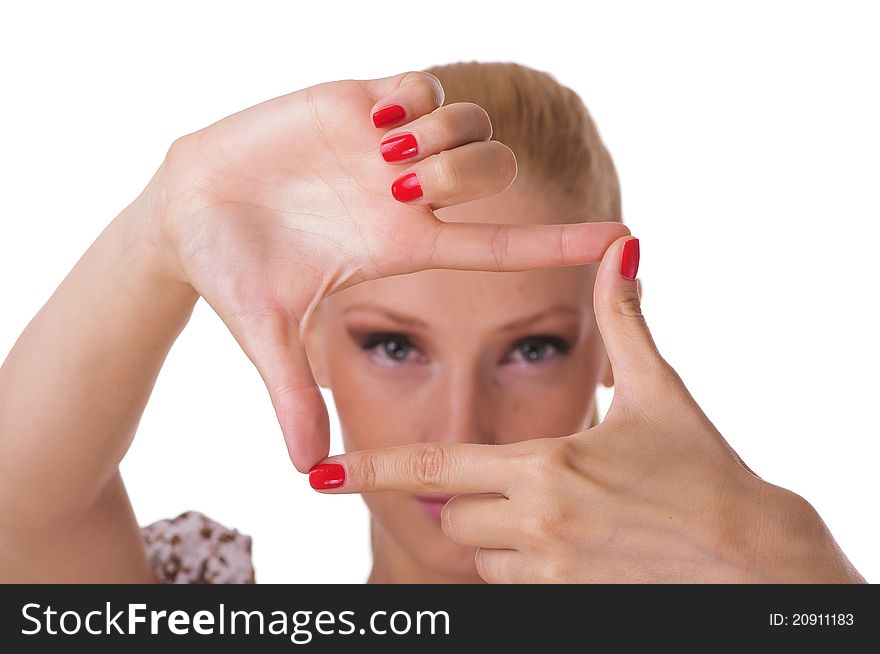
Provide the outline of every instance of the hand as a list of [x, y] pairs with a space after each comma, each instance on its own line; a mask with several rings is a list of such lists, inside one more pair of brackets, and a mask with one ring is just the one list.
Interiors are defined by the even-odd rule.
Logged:
[[596, 317], [614, 373], [615, 393], [605, 420], [588, 431], [561, 438], [545, 438], [504, 445], [429, 443], [378, 450], [356, 451], [330, 459], [313, 473], [313, 485], [332, 493], [385, 491], [454, 494], [441, 513], [442, 530], [456, 543], [476, 547], [476, 569], [487, 582], [720, 582], [863, 581], [836, 545], [821, 519], [802, 497], [761, 480], [746, 467], [696, 403], [678, 375], [659, 353], [641, 312], [637, 281], [620, 274], [623, 244], [639, 242], [624, 236], [610, 245], [599, 268], [594, 294]]
[[[162, 219], [158, 240], [172, 278], [190, 284], [219, 314], [260, 372], [270, 393], [293, 463], [303, 472], [327, 454], [329, 441], [328, 415], [304, 351], [304, 330], [309, 317], [322, 297], [364, 280], [434, 268], [513, 270], [597, 262], [610, 242], [629, 231], [618, 223], [517, 226], [443, 223], [432, 210], [500, 192], [511, 184], [517, 171], [512, 150], [491, 138], [492, 129], [485, 110], [470, 102], [442, 106], [444, 94], [437, 77], [415, 71], [375, 80], [349, 80], [321, 84], [259, 104], [175, 141], [157, 177]], [[414, 134], [419, 153], [401, 162], [387, 163], [380, 154], [379, 141], [385, 137], [407, 132]], [[390, 191], [395, 178], [415, 171], [423, 190], [419, 198], [398, 201]], [[395, 105], [402, 107], [406, 116], [378, 129], [371, 118], [377, 110]]]

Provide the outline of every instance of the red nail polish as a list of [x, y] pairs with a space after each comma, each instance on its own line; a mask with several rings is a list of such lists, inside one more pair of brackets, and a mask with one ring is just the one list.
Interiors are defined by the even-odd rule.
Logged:
[[345, 480], [345, 472], [343, 466], [338, 464], [320, 464], [313, 467], [309, 472], [309, 481], [312, 488], [318, 490], [336, 488], [342, 485]]
[[372, 117], [375, 127], [381, 127], [398, 122], [404, 118], [405, 114], [404, 108], [399, 105], [390, 105], [375, 112]]
[[635, 279], [637, 271], [639, 273], [639, 239], [635, 238], [631, 238], [627, 242], [623, 244], [623, 253], [620, 257], [620, 274], [627, 279]]
[[394, 162], [406, 159], [416, 155], [418, 152], [418, 145], [413, 134], [403, 134], [385, 140], [380, 143], [380, 150], [384, 159], [389, 162]]
[[635, 279], [638, 271], [640, 255], [639, 244], [638, 238], [633, 238], [624, 242], [621, 259], [620, 274], [625, 278], [631, 280]]
[[392, 185], [392, 194], [397, 201], [406, 202], [417, 199], [424, 194], [416, 173], [409, 173], [396, 179]]

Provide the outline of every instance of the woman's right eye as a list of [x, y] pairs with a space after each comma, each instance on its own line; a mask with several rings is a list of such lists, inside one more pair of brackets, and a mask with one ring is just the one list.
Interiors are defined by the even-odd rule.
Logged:
[[396, 363], [405, 362], [416, 350], [415, 346], [409, 338], [402, 334], [382, 333], [368, 335], [363, 341], [361, 345], [362, 349], [369, 351], [373, 351], [376, 355], [389, 362]]

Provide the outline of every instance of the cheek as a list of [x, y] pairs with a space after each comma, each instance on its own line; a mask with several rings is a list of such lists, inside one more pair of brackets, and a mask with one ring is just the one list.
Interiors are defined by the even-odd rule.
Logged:
[[542, 392], [520, 397], [511, 394], [506, 398], [495, 426], [498, 444], [517, 442], [536, 438], [559, 437], [578, 432], [582, 429], [590, 407], [589, 399], [580, 394], [575, 397], [561, 390], [557, 392], [547, 389]]
[[424, 407], [406, 399], [407, 391], [411, 394], [413, 385], [419, 382], [408, 375], [397, 375], [384, 370], [376, 370], [365, 357], [356, 356], [340, 363], [335, 370], [330, 371], [331, 380], [330, 385], [345, 441], [346, 450], [378, 448], [417, 442], [421, 439], [419, 424], [424, 424], [425, 416]]
[[593, 358], [586, 360], [572, 360], [556, 375], [510, 377], [504, 385], [497, 411], [496, 430], [498, 443], [509, 443], [536, 438], [560, 437], [575, 433], [584, 429], [591, 412], [597, 381], [597, 366]]

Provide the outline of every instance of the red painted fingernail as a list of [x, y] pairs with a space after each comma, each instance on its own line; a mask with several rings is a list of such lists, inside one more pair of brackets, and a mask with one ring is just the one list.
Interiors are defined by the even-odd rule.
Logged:
[[380, 150], [384, 159], [389, 162], [394, 162], [406, 159], [416, 155], [418, 152], [418, 145], [413, 134], [403, 134], [385, 140], [380, 143]]
[[395, 180], [392, 185], [392, 194], [397, 201], [406, 202], [414, 200], [424, 195], [416, 173], [408, 173]]
[[398, 122], [404, 118], [405, 114], [404, 108], [399, 105], [390, 105], [375, 112], [372, 117], [375, 127], [381, 127]]
[[635, 279], [638, 271], [640, 255], [639, 244], [638, 238], [632, 238], [624, 243], [621, 259], [620, 274], [625, 278], [631, 280]]
[[345, 480], [345, 472], [343, 466], [338, 464], [320, 464], [313, 467], [309, 472], [309, 481], [312, 488], [318, 490], [336, 488], [342, 485]]

